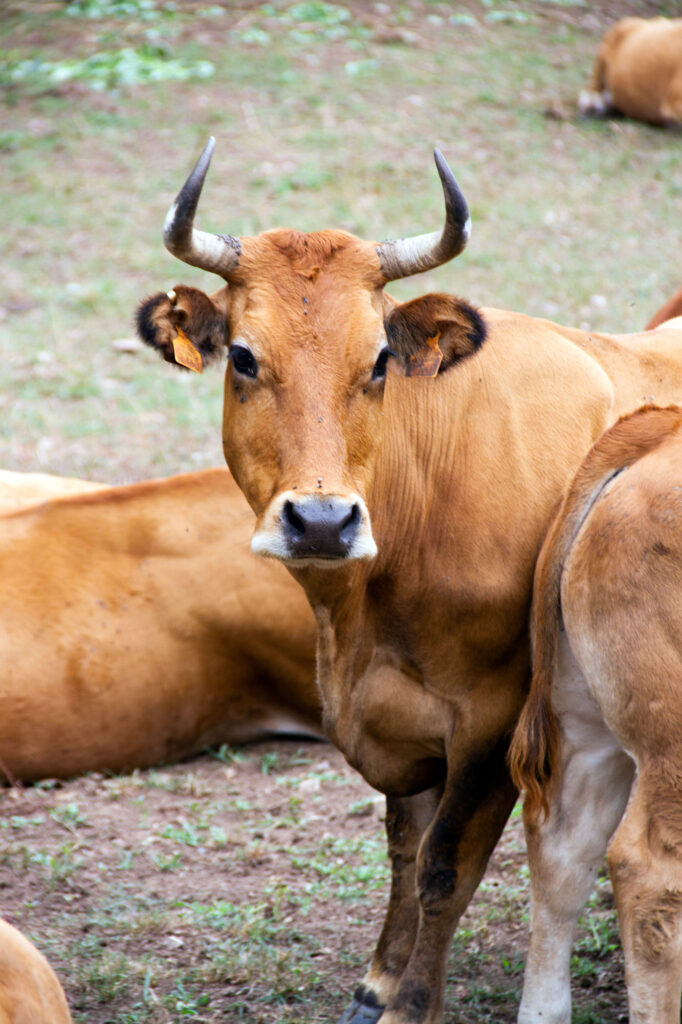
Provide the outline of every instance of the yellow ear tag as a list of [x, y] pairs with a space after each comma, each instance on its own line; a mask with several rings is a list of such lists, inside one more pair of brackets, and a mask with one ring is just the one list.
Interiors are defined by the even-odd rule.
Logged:
[[419, 351], [409, 356], [406, 371], [406, 376], [413, 377], [417, 376], [431, 378], [436, 377], [443, 358], [443, 354], [438, 344], [442, 332], [438, 332], [434, 337], [427, 338], [425, 343]]
[[191, 341], [181, 329], [177, 327], [177, 333], [175, 337], [172, 341], [175, 362], [197, 373], [202, 373], [203, 367], [203, 363], [201, 354]]

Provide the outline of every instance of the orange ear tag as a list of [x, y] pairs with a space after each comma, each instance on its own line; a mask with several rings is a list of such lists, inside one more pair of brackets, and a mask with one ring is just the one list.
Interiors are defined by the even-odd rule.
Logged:
[[178, 327], [176, 337], [172, 340], [175, 362], [197, 373], [202, 373], [203, 367], [203, 363], [201, 354], [184, 332]]
[[442, 332], [438, 332], [434, 337], [427, 338], [425, 343], [419, 351], [409, 356], [406, 371], [406, 377], [421, 377], [432, 378], [436, 376], [443, 358], [443, 354], [438, 344]]

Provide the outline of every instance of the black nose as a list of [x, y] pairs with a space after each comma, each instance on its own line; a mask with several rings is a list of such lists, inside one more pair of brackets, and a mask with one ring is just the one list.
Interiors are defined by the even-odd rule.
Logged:
[[358, 532], [361, 520], [361, 513], [359, 505], [333, 497], [304, 499], [299, 502], [286, 501], [282, 511], [282, 526], [288, 542], [291, 557], [302, 558], [343, 558], [348, 556]]

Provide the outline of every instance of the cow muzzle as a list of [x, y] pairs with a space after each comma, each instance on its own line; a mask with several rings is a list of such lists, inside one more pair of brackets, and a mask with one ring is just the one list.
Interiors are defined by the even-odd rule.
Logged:
[[259, 523], [252, 538], [251, 547], [256, 554], [277, 558], [294, 567], [300, 567], [313, 565], [331, 567], [353, 560], [373, 558], [378, 551], [372, 534], [368, 511], [364, 502], [358, 495], [337, 495], [297, 494], [294, 490], [282, 493], [273, 501]]

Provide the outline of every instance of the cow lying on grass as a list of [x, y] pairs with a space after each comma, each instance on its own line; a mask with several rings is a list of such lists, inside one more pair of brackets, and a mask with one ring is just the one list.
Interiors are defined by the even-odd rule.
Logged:
[[[669, 326], [668, 322], [682, 317], [682, 286], [654, 315], [648, 323], [646, 329], [650, 330], [658, 327], [664, 324]], [[682, 318], [679, 323], [673, 326], [682, 326]]]
[[619, 113], [635, 119], [654, 124], [682, 123], [682, 18], [670, 19], [661, 17], [650, 19], [629, 17], [616, 22], [606, 33], [600, 45], [588, 87], [579, 96], [579, 108], [583, 114], [598, 116]]
[[535, 561], [556, 505], [589, 448], [607, 427], [650, 395], [665, 403], [682, 399], [682, 349], [679, 332], [662, 330], [635, 336], [604, 336], [494, 309], [478, 310], [449, 294], [427, 295], [398, 305], [384, 290], [386, 283], [442, 264], [460, 252], [468, 236], [468, 208], [443, 157], [436, 153], [447, 213], [443, 231], [376, 245], [334, 230], [304, 234], [287, 229], [242, 238], [204, 233], [192, 225], [213, 145], [211, 140], [167, 215], [166, 246], [181, 259], [223, 277], [223, 284], [212, 296], [180, 284], [143, 302], [138, 312], [139, 334], [168, 360], [195, 364], [228, 351], [222, 440], [227, 462], [256, 515], [252, 550], [283, 562], [304, 588], [318, 622], [318, 681], [326, 733], [371, 785], [387, 794], [387, 830], [393, 877], [388, 912], [372, 964], [343, 1019], [346, 1024], [435, 1024], [441, 1016], [446, 962], [452, 933], [483, 872], [517, 795], [506, 765], [507, 748], [529, 679], [528, 615]]
[[63, 990], [52, 969], [41, 953], [16, 929], [4, 920], [0, 920], [0, 1024], [73, 1024]]
[[532, 889], [531, 941], [519, 1019], [520, 1023], [571, 1024], [569, 964], [577, 918], [591, 890], [613, 831], [608, 856], [624, 949], [631, 1024], [679, 1024], [682, 983], [682, 532], [682, 408], [648, 408], [620, 421], [598, 441], [581, 466], [544, 543], [536, 569], [532, 626], [535, 663], [531, 689], [510, 749], [515, 782], [527, 792], [524, 806]]
[[[255, 558], [248, 548], [252, 515], [226, 469], [217, 469], [49, 500], [3, 516], [0, 534], [0, 666], [0, 770], [10, 781], [69, 776], [91, 770], [119, 771], [176, 760], [223, 743], [238, 743], [284, 732], [321, 735], [319, 701], [314, 682], [315, 626], [304, 596], [281, 567]], [[17, 474], [5, 474], [4, 494], [14, 491], [14, 505], [23, 491]], [[33, 478], [23, 490], [24, 499], [37, 501], [41, 483]], [[49, 495], [59, 492], [59, 477], [41, 481]]]

